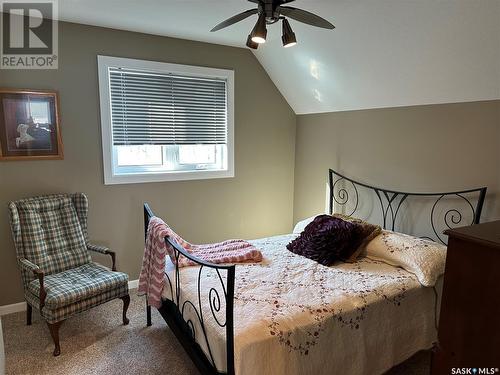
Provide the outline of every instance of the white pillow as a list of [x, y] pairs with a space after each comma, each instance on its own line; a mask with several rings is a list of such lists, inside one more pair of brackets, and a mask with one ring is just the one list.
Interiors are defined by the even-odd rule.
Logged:
[[447, 247], [443, 245], [430, 240], [423, 239], [400, 233], [384, 230], [381, 234], [368, 243], [366, 247], [366, 256], [372, 259], [381, 261], [394, 266], [402, 267], [407, 271], [416, 275], [420, 283], [424, 286], [434, 286], [438, 278], [444, 273]]
[[302, 233], [306, 226], [314, 220], [319, 214], [318, 214], [302, 220], [298, 222], [297, 223], [294, 228], [292, 233], [294, 234], [298, 234]]

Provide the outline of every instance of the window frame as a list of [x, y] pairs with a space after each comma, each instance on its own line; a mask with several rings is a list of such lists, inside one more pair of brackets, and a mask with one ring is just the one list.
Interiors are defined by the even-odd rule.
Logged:
[[[98, 79], [100, 102], [102, 146], [104, 178], [104, 185], [139, 183], [225, 178], [234, 178], [234, 70], [212, 68], [135, 59], [98, 55]], [[227, 116], [227, 170], [197, 170], [166, 172], [142, 172], [126, 174], [114, 174], [114, 168], [116, 157], [113, 147], [113, 139], [111, 115], [110, 80], [109, 67], [122, 67], [162, 73], [171, 73], [189, 76], [209, 78], [220, 78], [226, 80]]]

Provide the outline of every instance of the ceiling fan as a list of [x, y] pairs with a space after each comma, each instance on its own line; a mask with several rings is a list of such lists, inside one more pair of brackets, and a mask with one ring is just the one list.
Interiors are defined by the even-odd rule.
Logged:
[[336, 27], [328, 21], [314, 14], [304, 10], [288, 6], [282, 6], [295, 0], [247, 0], [257, 4], [257, 9], [251, 9], [240, 13], [216, 25], [210, 32], [214, 32], [241, 21], [255, 14], [258, 14], [258, 20], [247, 39], [246, 45], [250, 48], [257, 49], [260, 44], [265, 43], [267, 34], [266, 25], [270, 25], [282, 20], [282, 41], [285, 48], [293, 46], [297, 43], [296, 37], [286, 17], [290, 18], [303, 23], [314, 26], [327, 29], [333, 29]]

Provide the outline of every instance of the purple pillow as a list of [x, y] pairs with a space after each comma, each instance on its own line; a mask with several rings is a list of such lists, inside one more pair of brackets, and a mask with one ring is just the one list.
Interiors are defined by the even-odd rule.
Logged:
[[363, 240], [364, 236], [362, 226], [354, 222], [345, 221], [339, 218], [328, 215], [318, 215], [312, 222], [307, 225], [302, 233], [295, 239], [287, 245], [287, 249], [296, 254], [304, 256], [326, 266], [330, 266], [336, 261], [349, 259], [359, 246]]

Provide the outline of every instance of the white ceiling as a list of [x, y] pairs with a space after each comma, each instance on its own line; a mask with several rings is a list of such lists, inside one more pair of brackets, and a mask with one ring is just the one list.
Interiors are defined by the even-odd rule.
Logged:
[[[297, 114], [410, 105], [500, 99], [500, 0], [298, 0], [290, 5], [311, 11], [326, 18], [336, 25], [336, 30], [325, 30], [290, 21], [299, 42], [297, 46], [286, 49], [281, 47], [281, 26], [277, 24], [268, 27], [268, 41], [255, 52], [256, 56]], [[208, 32], [215, 24], [241, 11], [252, 8], [255, 4], [242, 0], [59, 0], [59, 8], [61, 20], [243, 47], [247, 36], [255, 22], [255, 16], [216, 33]]]

